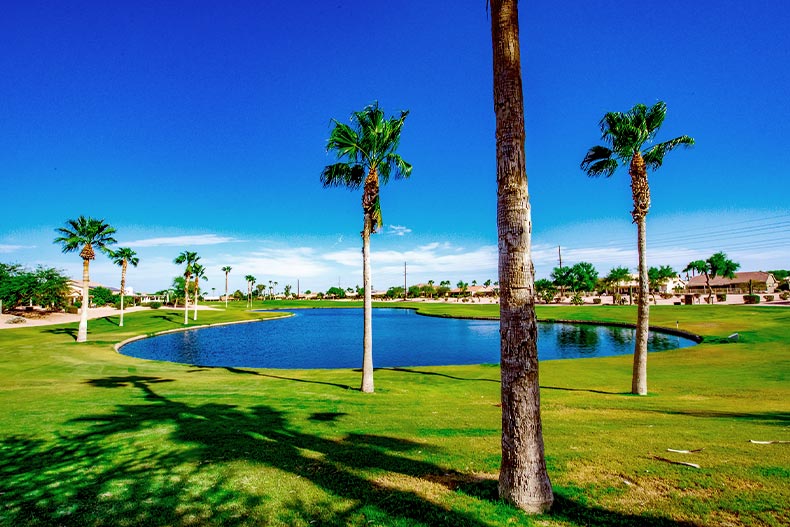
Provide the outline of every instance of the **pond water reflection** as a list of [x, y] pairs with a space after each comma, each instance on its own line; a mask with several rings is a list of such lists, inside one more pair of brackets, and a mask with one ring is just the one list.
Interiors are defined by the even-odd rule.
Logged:
[[[121, 353], [134, 357], [208, 366], [279, 368], [358, 368], [361, 362], [362, 309], [307, 309], [294, 311], [293, 317], [254, 323], [212, 327], [168, 334], [132, 342], [122, 347]], [[373, 309], [374, 363], [376, 367], [387, 367], [499, 363], [499, 321], [451, 319], [421, 316], [409, 309]], [[538, 347], [540, 360], [563, 359], [628, 354], [633, 352], [634, 330], [629, 328], [557, 323], [539, 323]], [[695, 345], [692, 340], [651, 331], [648, 346], [649, 351], [659, 351]]]

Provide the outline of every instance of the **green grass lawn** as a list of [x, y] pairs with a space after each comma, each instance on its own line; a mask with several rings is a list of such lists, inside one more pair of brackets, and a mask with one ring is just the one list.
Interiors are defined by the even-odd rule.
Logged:
[[[375, 395], [357, 392], [361, 373], [349, 370], [264, 370], [248, 368], [209, 368], [134, 359], [117, 354], [112, 345], [131, 336], [181, 327], [183, 312], [163, 309], [126, 314], [124, 328], [117, 327], [117, 317], [89, 321], [89, 343], [75, 343], [77, 324], [0, 330], [0, 525], [151, 526], [234, 525], [625, 526], [790, 525], [790, 444], [753, 444], [750, 440], [790, 441], [790, 308], [759, 306], [660, 306], [651, 308], [651, 323], [698, 333], [710, 341], [691, 348], [654, 354], [649, 357], [649, 397], [629, 396], [631, 357], [541, 362], [542, 409], [547, 459], [556, 502], [551, 514], [530, 518], [495, 499], [499, 458], [499, 370], [495, 365], [377, 369]], [[634, 322], [637, 312], [630, 306], [538, 306], [539, 318]], [[417, 304], [426, 314], [496, 317], [496, 305]], [[200, 323], [261, 319], [271, 315], [245, 312], [243, 303], [227, 310], [199, 312]], [[334, 306], [338, 304], [270, 302], [255, 307]], [[699, 464], [699, 469], [660, 461], [656, 457]], [[716, 343], [735, 331], [740, 335], [739, 343]], [[689, 454], [670, 453], [666, 449], [703, 450]]]

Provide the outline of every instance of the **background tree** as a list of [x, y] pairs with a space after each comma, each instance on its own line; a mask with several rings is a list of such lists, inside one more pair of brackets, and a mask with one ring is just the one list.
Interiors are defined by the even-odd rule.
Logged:
[[632, 381], [632, 394], [647, 395], [647, 344], [649, 320], [649, 308], [648, 289], [649, 283], [646, 250], [646, 218], [650, 205], [650, 193], [646, 169], [656, 170], [661, 166], [665, 155], [676, 147], [693, 145], [694, 141], [691, 137], [683, 135], [662, 143], [656, 144], [642, 151], [644, 145], [652, 142], [666, 115], [666, 103], [658, 102], [650, 108], [639, 103], [626, 113], [618, 112], [608, 112], [599, 123], [603, 139], [609, 146], [592, 146], [579, 166], [591, 177], [603, 176], [610, 177], [621, 164], [629, 167], [633, 204], [632, 217], [637, 226], [638, 242], [638, 263], [639, 285], [637, 324]]
[[120, 299], [120, 308], [119, 327], [124, 327], [124, 302], [126, 282], [126, 274], [128, 265], [130, 264], [135, 268], [139, 263], [139, 259], [131, 248], [123, 247], [109, 253], [114, 264], [121, 266]]
[[0, 264], [0, 311], [13, 309], [23, 303], [38, 305], [47, 309], [60, 309], [65, 307], [70, 290], [70, 280], [63, 272], [53, 268], [38, 266], [35, 271], [29, 271], [16, 264]]
[[613, 304], [618, 303], [620, 295], [619, 290], [621, 283], [630, 279], [631, 276], [628, 268], [620, 266], [621, 267], [616, 267], [610, 270], [609, 274], [604, 279], [605, 284], [606, 282], [607, 287], [611, 287], [613, 290]]
[[220, 269], [225, 273], [225, 307], [227, 310], [228, 298], [228, 276], [233, 267], [230, 266], [225, 266]]
[[331, 297], [340, 299], [345, 298], [346, 294], [345, 290], [337, 286], [333, 286], [328, 289], [325, 294], [325, 297]]
[[286, 298], [289, 298], [291, 295], [291, 291], [292, 287], [290, 284], [286, 284], [284, 287], [284, 294]]
[[726, 254], [722, 252], [718, 252], [705, 260], [698, 260], [690, 262], [683, 270], [683, 272], [694, 271], [705, 275], [706, 281], [706, 287], [708, 291], [708, 297], [707, 301], [710, 305], [712, 301], [712, 289], [710, 281], [718, 276], [729, 278], [734, 278], [736, 270], [740, 267], [739, 263], [734, 262], [728, 258]]
[[67, 220], [67, 226], [56, 229], [60, 235], [53, 242], [61, 244], [64, 254], [80, 250], [79, 254], [83, 261], [83, 279], [81, 315], [76, 342], [87, 342], [89, 299], [89, 265], [91, 260], [95, 259], [95, 247], [106, 254], [110, 252], [109, 246], [118, 242], [111, 236], [117, 231], [102, 219], [95, 219], [90, 217], [80, 216], [75, 220]]
[[671, 266], [666, 265], [659, 267], [650, 267], [648, 271], [649, 286], [651, 294], [653, 295], [654, 304], [657, 304], [657, 300], [655, 296], [659, 291], [661, 286], [671, 279], [676, 277], [678, 275]]
[[174, 263], [178, 265], [185, 265], [185, 270], [183, 274], [184, 281], [183, 285], [184, 297], [184, 325], [188, 325], [189, 295], [189, 290], [191, 283], [191, 278], [193, 266], [195, 265], [200, 258], [196, 252], [187, 251], [183, 251], [174, 259]]
[[101, 286], [97, 286], [91, 289], [90, 296], [93, 305], [100, 307], [111, 305], [115, 303], [117, 295], [113, 293], [113, 291], [106, 287]]
[[33, 292], [33, 302], [47, 309], [60, 309], [65, 307], [68, 296], [70, 292], [70, 279], [61, 271], [54, 268], [49, 268], [42, 266], [38, 266], [34, 273], [35, 284], [35, 288]]
[[197, 316], [199, 298], [200, 288], [200, 279], [204, 279], [207, 280], [205, 273], [206, 268], [202, 264], [194, 263], [192, 271], [194, 278], [194, 295], [193, 318], [194, 321], [197, 321], [198, 314]]
[[256, 286], [257, 296], [260, 298], [264, 298], [265, 300], [265, 294], [266, 288], [265, 284], [257, 284]]
[[469, 284], [463, 281], [464, 280], [459, 280], [456, 285], [457, 287], [460, 291], [460, 296], [466, 296], [468, 290]]
[[525, 164], [524, 139], [524, 106], [522, 89], [517, 0], [490, 0], [493, 56], [493, 83], [496, 130], [497, 224], [499, 256], [500, 308], [502, 434], [502, 457], [499, 480], [499, 493], [501, 498], [526, 511], [538, 513], [547, 511], [553, 502], [553, 494], [545, 463], [540, 408], [537, 344], [537, 319], [535, 313], [534, 269], [531, 259], [531, 214]]
[[397, 154], [402, 126], [409, 111], [403, 111], [399, 118], [385, 119], [383, 110], [375, 103], [351, 115], [353, 127], [336, 121], [327, 145], [327, 151], [335, 153], [339, 162], [325, 167], [321, 174], [321, 181], [324, 187], [342, 186], [354, 190], [363, 188], [362, 198], [363, 220], [362, 238], [363, 246], [363, 364], [361, 391], [374, 392], [372, 346], [372, 298], [370, 256], [370, 235], [383, 225], [379, 195], [381, 184], [386, 184], [391, 176], [396, 179], [409, 177], [413, 168]]
[[558, 291], [554, 283], [550, 280], [544, 278], [535, 281], [535, 290], [537, 295], [543, 302], [547, 304], [551, 303], [554, 299]]
[[408, 288], [408, 296], [412, 298], [417, 298], [421, 297], [423, 290], [419, 285], [413, 285]]

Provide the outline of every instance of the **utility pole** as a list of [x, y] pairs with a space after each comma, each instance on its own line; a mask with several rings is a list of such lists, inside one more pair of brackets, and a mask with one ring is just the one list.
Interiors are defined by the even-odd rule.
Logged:
[[406, 262], [404, 262], [404, 300], [407, 300], [408, 289], [407, 288], [407, 273]]
[[300, 295], [300, 282], [298, 278], [297, 280], [297, 299], [299, 299]]
[[[558, 250], [559, 264], [560, 274], [562, 275], [562, 262], [561, 251], [561, 247], [562, 246], [558, 245]], [[561, 282], [560, 288], [561, 292], [561, 299], [564, 298], [564, 286]], [[562, 276], [560, 277], [562, 281]]]

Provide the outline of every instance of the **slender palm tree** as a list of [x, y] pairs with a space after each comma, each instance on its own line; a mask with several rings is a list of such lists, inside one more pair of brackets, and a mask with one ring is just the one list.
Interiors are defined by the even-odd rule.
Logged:
[[80, 216], [75, 220], [67, 220], [67, 226], [55, 230], [61, 235], [55, 238], [54, 243], [61, 243], [64, 254], [80, 250], [79, 254], [83, 261], [83, 281], [81, 314], [77, 338], [77, 342], [87, 342], [87, 333], [89, 302], [89, 261], [95, 259], [95, 247], [106, 254], [110, 253], [109, 245], [117, 243], [112, 235], [117, 231], [102, 219], [96, 219], [89, 217]]
[[545, 463], [540, 408], [537, 345], [537, 322], [534, 306], [535, 301], [534, 270], [531, 258], [531, 213], [526, 173], [524, 143], [525, 135], [517, 0], [490, 0], [492, 36], [494, 109], [496, 117], [496, 133], [497, 220], [499, 253], [501, 381], [502, 427], [502, 456], [499, 481], [499, 494], [501, 498], [528, 512], [535, 513], [545, 512], [553, 504], [553, 494]]
[[694, 139], [685, 135], [650, 146], [643, 151], [643, 146], [652, 142], [664, 120], [667, 110], [665, 102], [659, 101], [650, 108], [639, 103], [626, 113], [618, 112], [607, 112], [599, 123], [603, 139], [609, 146], [592, 146], [579, 166], [591, 177], [605, 176], [610, 177], [620, 165], [628, 166], [634, 207], [631, 213], [633, 222], [637, 224], [638, 244], [638, 265], [639, 283], [637, 325], [632, 382], [632, 394], [647, 395], [647, 344], [649, 320], [649, 283], [646, 250], [646, 218], [650, 205], [650, 192], [646, 169], [656, 170], [663, 164], [664, 155], [679, 146], [687, 147], [694, 144]]
[[252, 289], [257, 279], [252, 275], [245, 275], [245, 279], [247, 283], [248, 294], [248, 298], [247, 307], [252, 307]]
[[189, 288], [193, 267], [200, 258], [196, 252], [187, 251], [183, 251], [174, 259], [174, 263], [180, 265], [185, 263], [185, 270], [183, 275], [184, 279], [184, 293], [185, 297], [184, 316], [184, 325], [188, 325], [189, 295]]
[[728, 278], [735, 278], [735, 272], [741, 265], [729, 259], [725, 253], [721, 252], [717, 252], [706, 260], [698, 260], [690, 262], [683, 270], [683, 272], [695, 271], [700, 274], [704, 274], [706, 279], [706, 287], [708, 290], [708, 304], [712, 303], [712, 288], [710, 283], [711, 279], [721, 276]]
[[397, 179], [409, 177], [413, 168], [396, 152], [399, 145], [401, 131], [408, 111], [402, 111], [400, 117], [386, 119], [377, 102], [351, 115], [352, 126], [335, 121], [327, 146], [327, 151], [333, 151], [338, 159], [337, 163], [326, 166], [321, 173], [321, 181], [324, 187], [344, 187], [354, 190], [362, 188], [363, 229], [361, 234], [363, 245], [363, 359], [361, 391], [370, 393], [374, 392], [372, 345], [372, 299], [370, 259], [370, 235], [383, 225], [379, 194], [381, 184], [386, 184], [391, 176]]
[[225, 266], [220, 269], [225, 273], [225, 307], [227, 310], [228, 296], [228, 276], [233, 267], [230, 266]]
[[127, 267], [130, 263], [135, 268], [139, 263], [139, 259], [136, 255], [136, 252], [129, 248], [123, 247], [111, 252], [110, 256], [114, 264], [121, 266], [120, 301], [120, 310], [119, 327], [124, 327], [124, 303]]
[[199, 282], [201, 278], [207, 280], [205, 273], [205, 268], [203, 265], [195, 263], [193, 266], [192, 272], [194, 277], [194, 289], [195, 287], [194, 296], [193, 320], [197, 321], [197, 316], [199, 296]]

